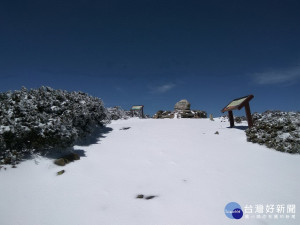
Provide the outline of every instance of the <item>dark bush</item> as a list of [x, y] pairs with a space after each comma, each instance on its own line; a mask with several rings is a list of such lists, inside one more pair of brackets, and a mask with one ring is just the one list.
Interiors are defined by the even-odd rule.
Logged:
[[300, 153], [300, 112], [291, 112], [271, 111], [267, 111], [263, 113], [254, 113], [253, 116], [254, 126], [246, 130], [247, 140], [254, 143], [258, 143], [262, 145], [266, 145], [267, 147], [275, 149], [282, 152], [295, 153]]
[[40, 87], [42, 88], [27, 90], [25, 87], [20, 90], [12, 92], [0, 93], [0, 163], [19, 161], [24, 154], [34, 151], [42, 151], [47, 149], [71, 147], [75, 141], [84, 137], [88, 134], [92, 132], [95, 128], [103, 125], [109, 121], [108, 113], [103, 104], [102, 100], [98, 98], [90, 96], [82, 92], [69, 92], [61, 90], [55, 90], [49, 87]]

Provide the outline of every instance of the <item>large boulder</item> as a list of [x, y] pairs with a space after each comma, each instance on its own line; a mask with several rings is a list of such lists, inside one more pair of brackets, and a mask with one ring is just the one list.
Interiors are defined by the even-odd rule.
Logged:
[[191, 104], [185, 99], [184, 99], [182, 100], [181, 100], [175, 104], [174, 109], [177, 110], [190, 110], [190, 108]]

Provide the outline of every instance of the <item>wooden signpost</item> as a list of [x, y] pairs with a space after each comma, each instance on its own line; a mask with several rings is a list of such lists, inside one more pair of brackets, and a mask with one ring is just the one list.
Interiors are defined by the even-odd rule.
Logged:
[[245, 107], [246, 116], [248, 123], [248, 127], [252, 127], [253, 125], [253, 123], [250, 108], [249, 101], [253, 99], [254, 97], [253, 95], [250, 95], [246, 96], [232, 100], [228, 105], [224, 107], [221, 111], [223, 113], [227, 111], [228, 111], [228, 115], [230, 123], [230, 127], [234, 127], [234, 119], [232, 110], [238, 109], [239, 110], [244, 107]]
[[134, 116], [134, 112], [138, 112], [141, 118], [144, 118], [144, 114], [143, 110], [144, 106], [142, 105], [135, 105], [137, 106], [132, 106], [131, 110], [132, 114], [132, 116]]

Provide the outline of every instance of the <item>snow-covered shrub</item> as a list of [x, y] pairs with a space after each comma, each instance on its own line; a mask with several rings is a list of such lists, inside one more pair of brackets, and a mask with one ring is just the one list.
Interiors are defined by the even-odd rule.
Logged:
[[247, 121], [247, 118], [244, 116], [236, 116], [235, 115], [234, 120], [236, 123], [241, 123], [243, 121]]
[[129, 117], [126, 113], [125, 109], [124, 111], [120, 106], [114, 106], [116, 107], [107, 108], [107, 110], [109, 114], [110, 119], [113, 120], [124, 119], [128, 119]]
[[267, 111], [260, 114], [255, 112], [253, 115], [254, 126], [251, 128], [246, 130], [247, 140], [252, 142], [261, 144], [266, 146], [270, 148], [273, 148], [279, 151], [291, 153], [300, 153], [300, 112], [291, 112], [271, 111]]
[[[127, 110], [122, 109], [120, 106], [117, 106], [113, 107], [107, 108], [108, 114], [109, 112], [109, 117], [111, 120], [126, 119], [133, 117], [137, 117], [142, 118], [141, 111], [137, 111]], [[150, 118], [150, 116], [145, 114], [143, 118]]]
[[129, 111], [125, 111], [126, 115], [129, 117], [135, 117], [142, 118], [142, 114], [141, 111], [132, 110], [134, 111], [130, 110], [127, 110]]
[[61, 90], [55, 90], [49, 87], [40, 87], [42, 88], [27, 90], [25, 87], [20, 90], [12, 92], [0, 93], [0, 162], [5, 163], [12, 163], [19, 160], [25, 153], [33, 151], [39, 151], [58, 147], [63, 148], [69, 147], [73, 145], [75, 141], [85, 136], [89, 133], [93, 131], [95, 127], [100, 126], [109, 121], [108, 115], [101, 99], [90, 96], [82, 92], [69, 92]]

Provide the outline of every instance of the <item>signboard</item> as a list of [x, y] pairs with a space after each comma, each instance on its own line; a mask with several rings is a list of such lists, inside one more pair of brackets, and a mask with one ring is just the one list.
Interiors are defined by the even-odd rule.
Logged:
[[132, 106], [131, 110], [130, 110], [132, 114], [132, 118], [133, 117], [137, 114], [140, 116], [138, 117], [144, 118], [144, 116], [143, 107], [145, 106], [141, 105], [135, 105], [133, 106]]
[[240, 110], [240, 109], [255, 96], [252, 95], [247, 95], [249, 96], [245, 96], [240, 98], [235, 99], [228, 104], [228, 105], [223, 108], [222, 112], [229, 111], [236, 109]]
[[144, 107], [142, 106], [132, 106], [132, 108], [130, 109], [135, 110], [140, 110]]
[[232, 100], [229, 104], [222, 109], [221, 112], [225, 112], [228, 111], [228, 116], [230, 123], [230, 127], [234, 127], [234, 119], [232, 110], [238, 109], [239, 110], [243, 107], [245, 107], [245, 110], [248, 123], [248, 126], [251, 127], [253, 126], [252, 118], [250, 108], [249, 101], [255, 97], [253, 95], [249, 95], [247, 96], [246, 96]]

